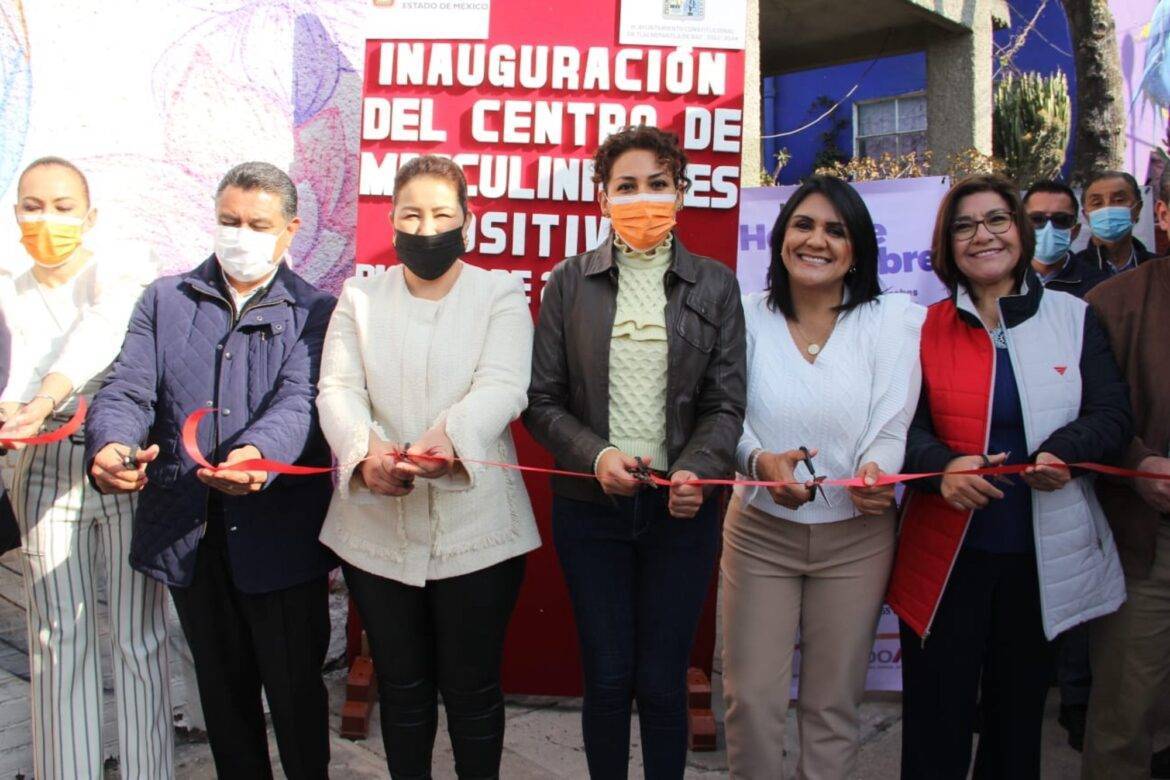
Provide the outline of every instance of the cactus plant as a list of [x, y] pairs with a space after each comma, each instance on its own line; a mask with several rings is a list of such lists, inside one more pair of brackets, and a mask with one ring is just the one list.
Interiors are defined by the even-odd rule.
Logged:
[[1032, 72], [1016, 76], [1009, 74], [1000, 79], [995, 88], [993, 143], [995, 155], [1006, 162], [1008, 174], [1024, 187], [1037, 180], [1058, 177], [1064, 162], [1071, 130], [1071, 109], [1066, 76], [1058, 71], [1050, 76]]

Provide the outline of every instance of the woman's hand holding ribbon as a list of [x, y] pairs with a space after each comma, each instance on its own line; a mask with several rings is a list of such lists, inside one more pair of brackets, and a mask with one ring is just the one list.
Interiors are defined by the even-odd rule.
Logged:
[[445, 426], [441, 423], [426, 432], [402, 453], [404, 457], [395, 464], [393, 474], [401, 480], [408, 482], [416, 477], [427, 479], [436, 479], [448, 475], [463, 466], [456, 464], [454, 446], [445, 431]]
[[703, 502], [704, 498], [704, 491], [701, 485], [688, 483], [698, 479], [697, 475], [691, 471], [681, 470], [671, 473], [668, 502], [668, 510], [672, 517], [683, 519], [695, 517]]
[[0, 441], [12, 442], [8, 449], [19, 450], [27, 445], [17, 440], [32, 437], [42, 430], [46, 419], [53, 411], [54, 407], [51, 401], [42, 397], [38, 397], [20, 407], [6, 418], [0, 430]]
[[[940, 491], [944, 499], [957, 509], [970, 510], [986, 507], [992, 499], [1000, 499], [1004, 494], [983, 476], [957, 473], [944, 473]], [[1007, 457], [1007, 453], [999, 453], [989, 456], [975, 455], [958, 457], [948, 463], [944, 472], [962, 472], [986, 467], [1003, 465]]]
[[[810, 480], [802, 484], [796, 482], [794, 472], [796, 465], [805, 459], [805, 453], [799, 450], [790, 450], [783, 453], [761, 452], [756, 459], [756, 470], [758, 478], [763, 481], [772, 482], [796, 483], [779, 485], [767, 488], [770, 495], [776, 503], [789, 509], [795, 510], [812, 499], [811, 489], [814, 483]], [[817, 454], [818, 449], [812, 449], [807, 455], [811, 458]]]
[[412, 491], [413, 485], [410, 478], [396, 475], [396, 468], [402, 448], [384, 441], [371, 433], [369, 439], [369, 446], [366, 457], [359, 466], [358, 473], [361, 479], [370, 491], [380, 495], [399, 497], [407, 495]]
[[1042, 491], [1055, 491], [1065, 486], [1071, 480], [1071, 473], [1066, 464], [1059, 458], [1047, 452], [1041, 452], [1036, 455], [1033, 466], [1021, 473], [1020, 477], [1031, 488]]
[[598, 460], [595, 475], [606, 495], [634, 496], [645, 483], [634, 475], [641, 467], [650, 465], [650, 457], [643, 458], [641, 463], [617, 449], [613, 448], [603, 452]]
[[856, 475], [865, 482], [866, 487], [852, 487], [848, 489], [851, 500], [861, 515], [880, 515], [884, 513], [893, 505], [895, 496], [895, 488], [893, 484], [877, 485], [878, 480], [883, 473], [875, 462], [867, 462], [861, 466]]

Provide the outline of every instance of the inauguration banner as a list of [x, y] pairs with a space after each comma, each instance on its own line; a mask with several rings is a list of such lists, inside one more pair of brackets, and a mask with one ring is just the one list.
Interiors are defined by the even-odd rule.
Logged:
[[[934, 221], [939, 204], [952, 183], [951, 177], [941, 176], [853, 183], [868, 208], [875, 225], [879, 250], [879, 271], [883, 288], [888, 291], [909, 293], [921, 304], [928, 305], [944, 297], [945, 291], [934, 275], [930, 261]], [[738, 240], [737, 275], [743, 294], [764, 290], [770, 256], [769, 235], [784, 203], [798, 188], [798, 184], [784, 186], [747, 188], [743, 190]], [[1157, 197], [1149, 186], [1142, 189], [1143, 209], [1133, 234], [1152, 250], [1155, 244], [1154, 205]], [[1081, 230], [1072, 248], [1077, 252], [1088, 244], [1089, 228], [1080, 212]]]
[[[883, 289], [906, 292], [925, 305], [943, 298], [944, 290], [934, 275], [930, 264], [932, 231], [937, 207], [951, 184], [947, 177], [918, 178], [858, 183], [854, 185], [869, 209], [875, 225], [879, 249], [879, 269]], [[770, 261], [769, 235], [783, 205], [796, 189], [796, 185], [750, 188], [744, 190], [740, 218], [737, 274], [743, 294], [765, 289], [767, 269]]]
[[[637, 13], [627, 14], [620, 0], [580, 3], [485, 0], [398, 0], [372, 8], [362, 95], [356, 263], [357, 275], [376, 274], [395, 262], [388, 219], [395, 175], [400, 166], [421, 153], [450, 155], [466, 172], [474, 220], [468, 262], [521, 277], [535, 314], [544, 282], [556, 262], [599, 245], [610, 229], [598, 210], [591, 158], [601, 141], [624, 126], [643, 123], [675, 131], [689, 159], [688, 174], [693, 181], [676, 232], [689, 249], [734, 267], [737, 243], [746, 3], [738, 2], [731, 13], [696, 2], [638, 3]], [[529, 557], [527, 579], [512, 623], [505, 655], [505, 688], [522, 693], [575, 694], [580, 690], [577, 645], [567, 593], [552, 549], [547, 478], [526, 478], [545, 546]], [[551, 466], [551, 458], [518, 425], [513, 428], [522, 464]], [[695, 662], [709, 670], [714, 641], [714, 614], [709, 610], [696, 645]], [[650, 43], [657, 32], [680, 25], [691, 32], [687, 48]]]

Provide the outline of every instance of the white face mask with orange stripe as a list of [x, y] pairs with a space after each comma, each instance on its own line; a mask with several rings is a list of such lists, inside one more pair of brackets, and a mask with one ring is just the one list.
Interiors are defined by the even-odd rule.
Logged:
[[676, 225], [677, 193], [645, 193], [608, 197], [609, 215], [615, 233], [630, 247], [639, 251], [648, 251], [656, 247], [664, 241]]

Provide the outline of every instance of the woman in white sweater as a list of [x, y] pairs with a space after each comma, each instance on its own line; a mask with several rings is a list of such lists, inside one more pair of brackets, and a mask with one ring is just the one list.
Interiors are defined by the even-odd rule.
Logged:
[[[173, 776], [172, 733], [166, 646], [166, 596], [164, 586], [131, 569], [128, 558], [135, 497], [101, 495], [88, 484], [84, 466], [84, 432], [60, 441], [10, 451], [3, 472], [21, 532], [23, 573], [28, 602], [33, 774], [45, 780], [99, 777], [103, 774], [102, 696], [97, 609], [98, 556], [105, 557], [121, 772], [124, 778], [167, 778]], [[90, 396], [99, 388], [120, 348], [137, 298], [154, 277], [152, 264], [121, 255], [102, 256], [87, 249], [84, 237], [97, 219], [84, 174], [68, 160], [48, 156], [32, 162], [18, 179], [16, 213], [31, 268], [16, 276], [0, 275], [0, 304], [12, 336], [11, 374], [0, 395], [0, 439], [29, 437], [45, 426], [58, 427], [75, 412], [78, 396]]]
[[798, 705], [801, 744], [797, 777], [852, 777], [858, 741], [860, 707], [870, 650], [896, 546], [892, 485], [850, 489], [815, 485], [808, 463], [819, 477], [858, 476], [870, 482], [901, 468], [907, 431], [921, 390], [917, 347], [925, 310], [904, 295], [880, 294], [875, 229], [864, 203], [852, 187], [837, 178], [812, 176], [784, 205], [773, 230], [767, 292], [745, 296], [748, 373], [747, 413], [737, 456], [737, 469], [754, 480], [799, 482], [792, 486], [738, 490], [725, 519], [722, 571], [726, 729], [730, 769], [733, 778], [780, 778], [794, 646], [800, 636], [802, 655]]
[[409, 162], [397, 172], [391, 217], [399, 263], [377, 276], [346, 281], [326, 337], [317, 403], [324, 432], [342, 466], [339, 481], [320, 539], [342, 558], [344, 574], [369, 638], [379, 685], [382, 729], [388, 767], [393, 778], [428, 778], [437, 721], [437, 693], [441, 691], [459, 776], [482, 778], [497, 777], [503, 744], [504, 710], [499, 678], [504, 636], [524, 576], [525, 554], [541, 543], [519, 472], [480, 465], [477, 461], [516, 461], [509, 425], [526, 408], [533, 326], [523, 289], [516, 279], [461, 262], [471, 221], [463, 172], [449, 159], [428, 155]]

